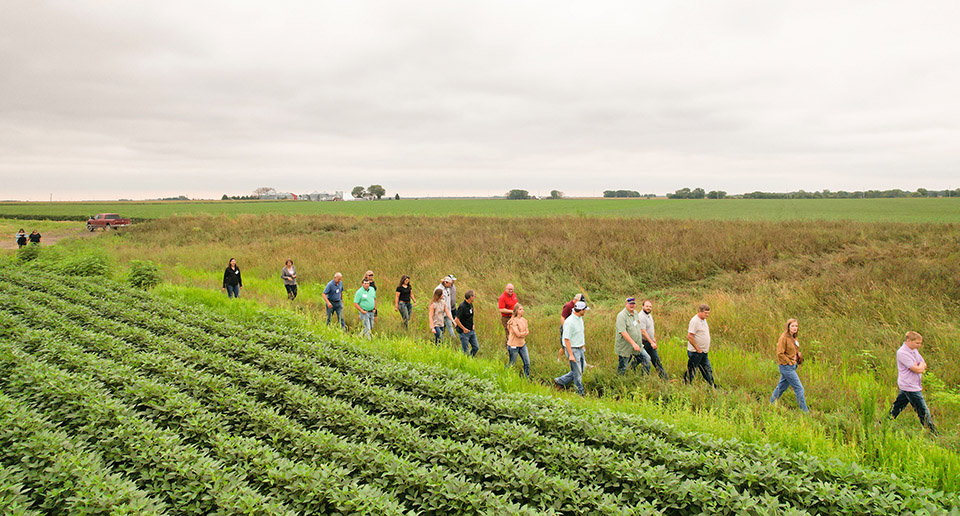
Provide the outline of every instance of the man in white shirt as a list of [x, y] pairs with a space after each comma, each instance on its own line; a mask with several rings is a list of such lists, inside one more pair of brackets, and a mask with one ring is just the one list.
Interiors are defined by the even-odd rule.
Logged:
[[583, 301], [578, 301], [574, 306], [572, 314], [564, 321], [562, 338], [563, 337], [565, 351], [569, 361], [571, 371], [560, 377], [554, 379], [555, 385], [560, 389], [573, 382], [579, 394], [583, 397], [584, 391], [582, 380], [582, 376], [585, 365], [585, 357], [584, 353], [585, 345], [584, 327], [582, 317], [589, 308]]
[[704, 303], [698, 306], [698, 312], [691, 320], [688, 327], [688, 344], [687, 348], [688, 354], [688, 364], [684, 379], [685, 383], [692, 383], [698, 369], [705, 381], [715, 388], [712, 367], [709, 361], [708, 354], [711, 339], [708, 325], [706, 320], [710, 313], [710, 307]]

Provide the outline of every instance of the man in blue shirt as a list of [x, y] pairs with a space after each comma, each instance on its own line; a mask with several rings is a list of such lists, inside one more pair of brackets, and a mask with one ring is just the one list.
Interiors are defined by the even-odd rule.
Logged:
[[326, 286], [322, 295], [326, 303], [327, 325], [329, 325], [333, 313], [336, 313], [342, 329], [346, 329], [343, 317], [342, 290], [343, 292], [342, 273], [336, 272], [332, 280]]

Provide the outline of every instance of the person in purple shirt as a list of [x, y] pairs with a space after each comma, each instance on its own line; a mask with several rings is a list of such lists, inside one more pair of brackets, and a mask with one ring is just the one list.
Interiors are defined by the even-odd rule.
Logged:
[[889, 414], [890, 418], [896, 418], [908, 404], [913, 406], [923, 426], [928, 427], [931, 432], [936, 434], [936, 430], [922, 394], [921, 376], [927, 369], [927, 365], [917, 350], [921, 347], [923, 338], [920, 334], [914, 331], [908, 331], [905, 336], [905, 341], [896, 354], [897, 358], [899, 394], [893, 404]]

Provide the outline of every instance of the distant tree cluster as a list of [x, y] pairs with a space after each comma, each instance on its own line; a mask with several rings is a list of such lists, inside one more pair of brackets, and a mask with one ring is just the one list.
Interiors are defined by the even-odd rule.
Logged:
[[172, 197], [159, 198], [158, 200], [163, 201], [183, 201], [190, 200], [187, 196], [181, 195], [180, 196]]
[[642, 196], [638, 191], [628, 190], [605, 190], [603, 193], [603, 197], [608, 198], [638, 198]]
[[564, 196], [563, 192], [556, 190], [552, 190], [550, 193], [550, 199], [562, 199]]
[[235, 196], [229, 196], [225, 193], [221, 198], [221, 200], [255, 200], [259, 198], [259, 197], [255, 195]]
[[841, 199], [864, 198], [896, 198], [919, 197], [960, 197], [960, 188], [952, 190], [930, 190], [919, 188], [912, 192], [899, 189], [886, 190], [848, 191], [835, 191], [825, 190], [813, 192], [807, 192], [803, 190], [792, 192], [763, 192], [757, 191], [743, 194], [741, 198], [752, 199]]
[[512, 189], [506, 194], [506, 198], [512, 200], [525, 200], [531, 198], [527, 190], [517, 189]]
[[667, 196], [670, 199], [702, 199], [706, 197], [705, 189], [699, 188], [695, 188], [691, 190], [690, 188], [684, 188], [677, 190], [673, 193], [668, 193]]
[[[386, 193], [384, 187], [378, 184], [375, 184], [365, 188], [361, 186], [356, 186], [352, 189], [351, 194], [354, 198], [362, 198], [366, 196], [376, 197], [379, 201]], [[398, 194], [395, 199], [399, 199]]]

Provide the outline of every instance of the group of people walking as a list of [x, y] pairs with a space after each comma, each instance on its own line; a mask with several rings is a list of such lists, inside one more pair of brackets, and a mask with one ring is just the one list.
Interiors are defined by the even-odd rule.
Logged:
[[39, 245], [41, 241], [41, 234], [35, 229], [28, 235], [24, 228], [20, 228], [16, 235], [16, 242], [18, 246], [18, 249], [26, 246], [28, 242], [32, 244]]
[[[670, 378], [659, 357], [652, 299], [643, 300], [638, 311], [636, 297], [627, 297], [623, 309], [616, 315], [614, 349], [618, 359], [617, 372], [620, 376], [639, 367], [647, 376], [654, 368], [663, 381]], [[475, 356], [480, 348], [474, 324], [475, 291], [467, 290], [460, 305], [456, 303], [456, 277], [449, 273], [434, 289], [428, 307], [429, 331], [435, 344], [440, 344], [447, 336], [458, 339], [464, 354]], [[579, 292], [561, 308], [559, 357], [566, 357], [571, 371], [553, 379], [554, 386], [562, 390], [572, 383], [579, 395], [585, 394], [582, 379], [587, 364], [584, 317], [590, 309], [583, 294]], [[903, 344], [897, 352], [899, 393], [888, 415], [895, 419], [909, 403], [913, 406], [922, 424], [935, 432], [933, 421], [922, 394], [921, 377], [927, 366], [917, 350], [922, 345], [922, 336], [912, 331], [906, 333]], [[797, 372], [803, 361], [799, 338], [799, 320], [790, 318], [776, 343], [776, 354], [780, 378], [769, 400], [772, 405], [789, 389], [793, 389], [799, 409], [808, 413], [804, 388]], [[530, 376], [530, 360], [526, 342], [530, 329], [513, 284], [507, 284], [498, 299], [498, 306], [508, 359], [507, 368], [512, 368], [519, 357], [522, 363], [524, 376]], [[687, 327], [687, 366], [683, 376], [684, 383], [692, 383], [698, 374], [712, 387], [717, 387], [709, 357], [711, 340], [708, 319], [712, 310], [705, 304], [700, 304]], [[373, 270], [367, 270], [354, 294], [353, 303], [358, 313], [364, 337], [371, 338], [377, 314], [377, 292]], [[322, 297], [326, 305], [327, 326], [335, 314], [342, 329], [347, 328], [343, 316], [343, 275], [338, 271], [323, 289]], [[400, 315], [404, 329], [408, 330], [415, 300], [409, 275], [401, 275], [394, 299], [394, 308]], [[235, 259], [231, 258], [224, 272], [223, 287], [229, 297], [238, 297], [242, 284], [241, 274]], [[289, 300], [297, 298], [297, 275], [292, 260], [287, 260], [280, 272]]]

